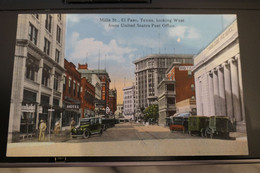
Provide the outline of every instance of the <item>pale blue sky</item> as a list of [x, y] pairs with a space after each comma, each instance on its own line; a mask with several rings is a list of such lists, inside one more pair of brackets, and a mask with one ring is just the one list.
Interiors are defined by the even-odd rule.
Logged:
[[[98, 57], [100, 57], [100, 69], [104, 69], [106, 63], [106, 68], [110, 75], [112, 82], [112, 86], [124, 83], [128, 86], [134, 82], [134, 71], [135, 67], [133, 61], [148, 54], [163, 53], [192, 54], [197, 54], [205, 47], [229, 25], [236, 19], [236, 15], [162, 15], [142, 14], [138, 15], [128, 14], [68, 14], [67, 17], [66, 43], [65, 58], [75, 64], [87, 62], [90, 69], [98, 69]], [[135, 27], [121, 27], [122, 24], [135, 24]], [[173, 20], [164, 22], [156, 22], [156, 19]], [[137, 27], [142, 24], [149, 25], [151, 27]], [[141, 22], [143, 19], [152, 20], [154, 21]], [[120, 27], [111, 27], [108, 25], [119, 25]], [[109, 22], [100, 21], [103, 19], [111, 20]], [[178, 19], [180, 22], [174, 22], [174, 19]], [[160, 27], [153, 27], [158, 24]], [[125, 18], [126, 22], [123, 22]]]

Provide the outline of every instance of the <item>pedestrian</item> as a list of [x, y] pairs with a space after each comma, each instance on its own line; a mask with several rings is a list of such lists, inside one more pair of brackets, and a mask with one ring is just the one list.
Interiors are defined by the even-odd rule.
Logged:
[[55, 124], [54, 133], [56, 135], [60, 133], [60, 129], [61, 129], [59, 121], [58, 120]]
[[45, 120], [41, 120], [39, 126], [39, 131], [40, 129], [39, 136], [39, 141], [46, 139], [45, 138], [45, 132], [47, 127], [45, 122], [43, 121]]
[[75, 118], [71, 118], [71, 124], [70, 122], [71, 130], [75, 127], [76, 123], [74, 119]]

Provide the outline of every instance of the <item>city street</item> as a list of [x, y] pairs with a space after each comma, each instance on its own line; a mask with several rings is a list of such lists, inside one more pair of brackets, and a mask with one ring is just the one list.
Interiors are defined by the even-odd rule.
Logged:
[[127, 141], [132, 140], [130, 141], [137, 140], [141, 140], [139, 141], [145, 140], [164, 139], [168, 139], [195, 138], [199, 138], [195, 136], [189, 136], [188, 134], [184, 134], [181, 132], [177, 132], [171, 133], [169, 129], [167, 128], [163, 128], [156, 125], [151, 125], [145, 126], [145, 125], [132, 122], [133, 123], [124, 123], [116, 124], [116, 126], [112, 128], [107, 129], [102, 135], [101, 137], [98, 135], [94, 135], [92, 136], [88, 139], [83, 139], [82, 137], [78, 137], [67, 141], [65, 142], [87, 142], [108, 141]]
[[[230, 140], [216, 139], [208, 139], [197, 136], [190, 136], [181, 132], [177, 132], [171, 133], [169, 129], [155, 125], [146, 126], [142, 124], [132, 123], [120, 123], [104, 132], [102, 136], [96, 135], [91, 136], [89, 139], [84, 139], [80, 137], [71, 139], [63, 140], [63, 142], [40, 142], [28, 141], [8, 144], [8, 148], [7, 155], [10, 156], [164, 156], [211, 155], [247, 155], [247, 140], [245, 136], [238, 134], [231, 134], [232, 138]], [[233, 137], [236, 135], [237, 138]]]

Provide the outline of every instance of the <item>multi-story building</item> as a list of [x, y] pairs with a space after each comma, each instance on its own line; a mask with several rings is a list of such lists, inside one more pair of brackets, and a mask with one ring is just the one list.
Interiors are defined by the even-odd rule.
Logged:
[[194, 77], [191, 70], [192, 70], [192, 64], [183, 64], [174, 62], [167, 70], [166, 73], [166, 78], [161, 81], [158, 86], [159, 94], [158, 98], [159, 106], [159, 125], [165, 125], [166, 121], [165, 122], [165, 118], [173, 115], [177, 112], [179, 113], [182, 112], [190, 112], [194, 114], [196, 113], [195, 89], [194, 82]]
[[38, 127], [39, 121], [43, 120], [47, 123], [48, 131], [51, 123], [51, 117], [60, 118], [62, 113], [61, 109], [62, 105], [62, 87], [61, 82], [64, 71], [64, 49], [66, 21], [64, 14], [20, 14], [18, 18], [16, 45], [13, 76], [11, 100], [10, 113], [9, 129], [8, 142], [17, 141], [21, 138], [31, 136], [36, 134]]
[[194, 66], [193, 70], [195, 79], [196, 96], [197, 108], [197, 114], [207, 116], [215, 115], [220, 116], [225, 116], [229, 117], [234, 124], [236, 124], [237, 131], [246, 132], [245, 123], [245, 113], [243, 95], [241, 68], [239, 45], [237, 23], [236, 19], [232, 24], [228, 27], [214, 40], [203, 50], [194, 58]]
[[97, 75], [101, 83], [101, 102], [100, 100], [98, 104], [100, 111], [99, 109], [99, 114], [101, 114], [105, 115], [105, 111], [107, 107], [108, 109], [109, 103], [109, 85], [111, 81], [109, 75], [106, 71], [106, 70], [101, 69], [93, 70], [88, 69], [88, 68], [87, 64], [82, 64], [84, 65], [79, 64], [78, 69], [78, 70], [81, 74], [82, 77], [87, 77], [85, 78], [90, 79], [86, 76], [92, 76], [93, 74]]
[[117, 109], [115, 113], [115, 118], [119, 118], [123, 117], [123, 104], [117, 104]]
[[82, 77], [81, 80], [82, 91], [81, 92], [81, 110], [82, 118], [89, 117], [94, 117], [95, 115], [95, 102], [94, 104], [95, 98], [95, 87], [89, 82], [88, 81], [85, 77]]
[[62, 121], [61, 123], [63, 128], [71, 126], [70, 125], [70, 123], [72, 118], [77, 122], [78, 122], [81, 112], [80, 114], [81, 94], [81, 75], [77, 70], [75, 65], [71, 62], [68, 62], [65, 58], [64, 63], [64, 67], [66, 71], [63, 80], [63, 109], [64, 109], [62, 117]]
[[[90, 73], [82, 73], [82, 77], [85, 77], [89, 83], [90, 82], [95, 88], [95, 115], [99, 115], [100, 109], [102, 107], [100, 103], [102, 102], [101, 99], [102, 90], [101, 86], [101, 82], [98, 76], [96, 75], [98, 74]], [[78, 64], [78, 69], [88, 69], [88, 65], [87, 63], [85, 64]]]
[[109, 92], [109, 103], [110, 115], [113, 115], [114, 117], [114, 114], [117, 108], [117, 90], [115, 89], [110, 89]]
[[135, 73], [136, 81], [136, 86], [135, 90], [136, 90], [135, 102], [137, 110], [138, 111], [141, 109], [148, 107], [149, 105], [157, 103], [158, 95], [158, 85], [162, 80], [165, 76], [166, 71], [173, 62], [177, 62], [189, 64], [193, 64], [193, 58], [192, 60], [193, 55], [187, 54], [152, 54], [136, 60], [134, 63], [136, 67]]
[[134, 120], [135, 116], [134, 117], [135, 113], [135, 86], [129, 86], [131, 87], [127, 87], [123, 88], [123, 104], [124, 102], [123, 106], [124, 106], [123, 110], [124, 110], [123, 112], [124, 116], [126, 119], [130, 119]]

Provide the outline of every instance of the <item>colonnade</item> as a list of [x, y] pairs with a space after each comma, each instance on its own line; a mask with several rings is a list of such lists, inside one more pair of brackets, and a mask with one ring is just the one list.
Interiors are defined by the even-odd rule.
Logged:
[[197, 86], [196, 90], [197, 102], [197, 114], [199, 115], [212, 116], [210, 115], [224, 116], [228, 116], [232, 121], [239, 122], [244, 122], [245, 118], [243, 96], [242, 80], [241, 71], [240, 56], [239, 54], [234, 57], [230, 58], [229, 60], [223, 63], [218, 66], [195, 79], [195, 83]]

